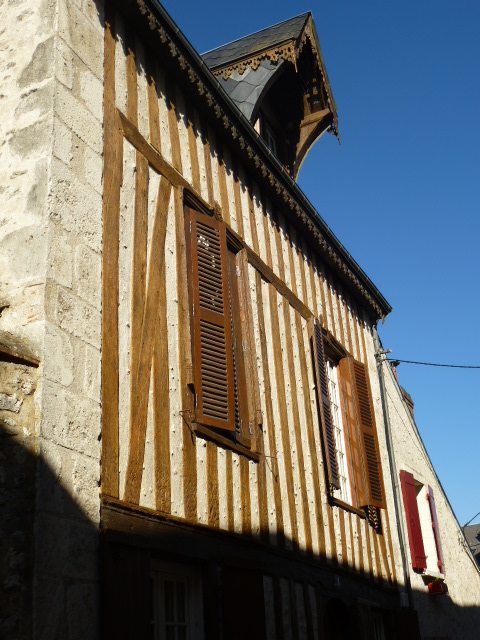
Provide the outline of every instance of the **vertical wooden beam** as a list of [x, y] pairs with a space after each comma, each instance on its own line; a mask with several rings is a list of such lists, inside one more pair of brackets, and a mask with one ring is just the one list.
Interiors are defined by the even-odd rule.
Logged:
[[309, 591], [309, 587], [308, 583], [304, 582], [302, 584], [302, 588], [304, 603], [307, 633], [307, 640], [317, 640], [314, 635], [313, 620], [313, 614], [311, 604]]
[[239, 173], [239, 169], [238, 165], [234, 167], [233, 174], [233, 182], [235, 205], [237, 224], [237, 230], [239, 235], [244, 239], [243, 209], [242, 206], [241, 189]]
[[392, 583], [392, 577], [389, 564], [387, 551], [385, 537], [384, 533], [378, 535], [379, 542], [380, 546], [381, 555], [383, 560], [383, 562], [385, 569], [386, 576], [389, 583]]
[[104, 62], [104, 155], [103, 226], [102, 271], [102, 386], [101, 390], [102, 404], [102, 492], [113, 497], [119, 498], [119, 464], [118, 460], [119, 444], [119, 394], [118, 293], [119, 225], [120, 198], [123, 166], [123, 138], [115, 106], [115, 10], [112, 2], [108, 2], [105, 11]]
[[241, 455], [239, 456], [240, 476], [240, 480], [241, 506], [242, 534], [247, 535], [251, 535], [252, 531], [251, 526], [251, 509], [250, 492], [249, 469], [248, 459]]
[[372, 528], [371, 533], [373, 540], [374, 554], [375, 558], [375, 562], [377, 574], [377, 578], [382, 581], [383, 577], [383, 574], [379, 551], [378, 536], [377, 532]]
[[348, 566], [348, 553], [346, 541], [345, 515], [343, 508], [338, 508], [340, 527], [341, 546], [342, 554], [342, 563], [344, 566]]
[[[320, 479], [318, 469], [318, 462], [317, 449], [314, 432], [314, 424], [311, 406], [311, 400], [310, 391], [312, 387], [308, 374], [307, 359], [310, 353], [310, 347], [305, 345], [303, 332], [302, 319], [298, 313], [295, 313], [296, 335], [298, 343], [301, 374], [301, 381], [303, 393], [308, 442], [312, 468], [312, 479], [314, 492], [315, 508], [315, 516], [318, 534], [319, 550], [319, 556], [325, 556], [325, 537], [322, 506]], [[297, 296], [297, 290], [294, 266], [292, 245], [289, 241], [288, 245], [290, 269], [292, 275], [292, 283], [293, 291]], [[303, 291], [306, 292], [306, 280], [303, 259], [300, 259], [300, 271], [302, 282]]]
[[194, 187], [198, 193], [201, 193], [200, 172], [198, 157], [197, 140], [195, 133], [195, 125], [194, 108], [188, 100], [187, 102], [186, 112], [187, 126], [187, 131], [192, 174], [192, 182]]
[[392, 580], [395, 585], [397, 582], [395, 559], [392, 540], [390, 523], [387, 509], [385, 509], [384, 514], [384, 525], [388, 539], [388, 547], [390, 555], [391, 562]]
[[254, 202], [253, 185], [248, 184], [247, 188], [248, 204], [249, 214], [249, 218], [252, 240], [253, 248], [256, 254], [260, 256], [260, 250], [258, 238], [258, 234], [256, 226], [255, 207]]
[[190, 311], [186, 276], [187, 272], [185, 226], [183, 199], [183, 190], [178, 189], [175, 194], [175, 217], [177, 272], [177, 288], [179, 300], [178, 309], [179, 343], [179, 361], [182, 414], [184, 418], [182, 422], [183, 454], [183, 482], [184, 514], [186, 519], [193, 522], [197, 520], [197, 471], [196, 448], [196, 436], [189, 426], [189, 421], [193, 418], [194, 402], [193, 393], [189, 385], [192, 381], [192, 353]]
[[165, 268], [165, 243], [168, 206], [172, 187], [168, 180], [162, 176], [160, 180], [155, 215], [153, 225], [149, 261], [148, 278], [140, 339], [138, 343], [138, 355], [132, 355], [132, 364], [135, 363], [136, 369], [131, 372], [132, 382], [130, 434], [125, 484], [124, 500], [135, 504], [139, 503], [144, 455], [150, 381], [155, 333], [158, 328], [159, 296], [162, 278], [162, 272]]
[[366, 546], [367, 550], [368, 568], [368, 574], [373, 578], [373, 564], [372, 555], [371, 538], [371, 534], [369, 525], [367, 521], [365, 521], [365, 528]]
[[354, 515], [353, 517], [351, 513], [348, 513], [349, 524], [350, 534], [350, 541], [351, 551], [352, 549], [351, 555], [352, 565], [353, 569], [356, 569], [356, 556], [355, 552], [354, 537], [353, 524], [356, 520]]
[[135, 36], [132, 28], [127, 25], [126, 28], [126, 40], [127, 52], [126, 69], [127, 91], [127, 111], [126, 115], [130, 122], [138, 128], [138, 97], [137, 74], [137, 69], [135, 51]]
[[269, 466], [272, 474], [275, 509], [277, 544], [281, 547], [285, 545], [284, 532], [283, 512], [279, 482], [279, 475], [273, 406], [272, 401], [272, 392], [268, 359], [268, 351], [266, 339], [265, 321], [263, 308], [262, 287], [262, 281], [260, 273], [256, 271], [256, 287], [257, 303], [258, 323], [260, 338], [263, 374], [264, 380], [265, 399], [267, 423], [270, 457], [270, 462]]
[[231, 450], [227, 449], [225, 459], [226, 457], [226, 482], [227, 514], [227, 525], [229, 531], [234, 531], [234, 515], [233, 492], [233, 477], [232, 454]]
[[208, 516], [208, 524], [213, 527], [218, 528], [219, 526], [219, 498], [218, 475], [218, 461], [217, 446], [213, 443], [207, 440], [207, 494]]
[[[217, 136], [216, 142], [218, 165], [218, 173], [220, 196], [223, 220], [230, 226], [230, 218], [229, 201], [227, 184], [225, 160], [225, 151]], [[222, 148], [222, 153], [218, 152]]]
[[170, 452], [170, 409], [169, 376], [168, 329], [167, 320], [166, 277], [163, 269], [159, 292], [159, 304], [158, 325], [155, 336], [153, 363], [153, 411], [154, 445], [155, 483], [155, 499], [156, 509], [167, 513], [171, 513], [171, 475]]
[[176, 110], [176, 102], [175, 87], [174, 83], [170, 77], [166, 77], [166, 99], [168, 111], [168, 121], [171, 145], [172, 160], [172, 164], [177, 171], [182, 174], [182, 161], [178, 125], [178, 118]]
[[137, 150], [136, 155], [135, 190], [135, 197], [133, 235], [132, 286], [131, 327], [131, 347], [130, 351], [131, 359], [130, 369], [131, 373], [130, 380], [130, 413], [129, 426], [131, 431], [136, 419], [136, 404], [134, 399], [138, 391], [136, 387], [140, 356], [140, 348], [142, 333], [142, 328], [145, 306], [147, 267], [148, 206], [148, 187], [149, 167], [147, 159]]
[[156, 62], [149, 56], [147, 51], [147, 93], [149, 120], [149, 143], [161, 154], [161, 138], [159, 112], [159, 98], [157, 88]]
[[355, 518], [357, 529], [358, 537], [359, 559], [359, 566], [358, 568], [361, 574], [364, 572], [364, 549], [362, 531], [362, 521], [358, 515], [356, 515]]
[[213, 207], [215, 203], [214, 200], [214, 193], [212, 171], [212, 156], [211, 147], [209, 139], [209, 130], [207, 129], [204, 133], [203, 137], [204, 151], [204, 156], [206, 176], [207, 188], [207, 199], [211, 206]]
[[[282, 298], [285, 332], [288, 372], [290, 384], [294, 435], [298, 459], [297, 465], [298, 465], [303, 521], [305, 536], [306, 549], [307, 553], [312, 553], [312, 539], [308, 498], [305, 475], [304, 473], [305, 465], [303, 453], [303, 445], [301, 435], [301, 426], [299, 414], [297, 386], [293, 350], [293, 338], [291, 326], [290, 310], [288, 301], [284, 298]], [[277, 226], [275, 229], [275, 236], [279, 269], [279, 275], [281, 280], [285, 282], [285, 270], [282, 247], [282, 238]], [[293, 271], [292, 276], [293, 281], [295, 277]], [[294, 293], [296, 294], [296, 285]]]

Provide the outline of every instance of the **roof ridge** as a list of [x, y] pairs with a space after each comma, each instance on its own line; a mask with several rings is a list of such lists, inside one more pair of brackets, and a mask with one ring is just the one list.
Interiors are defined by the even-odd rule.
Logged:
[[203, 57], [213, 52], [241, 41], [253, 36], [257, 35], [265, 31], [275, 28], [291, 21], [312, 15], [311, 10], [306, 12], [292, 17], [259, 30], [245, 35], [241, 37], [204, 52], [200, 55]]

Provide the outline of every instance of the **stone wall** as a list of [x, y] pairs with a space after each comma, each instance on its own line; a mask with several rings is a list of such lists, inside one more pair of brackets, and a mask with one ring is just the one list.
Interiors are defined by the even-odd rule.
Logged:
[[[475, 638], [480, 624], [480, 572], [469, 552], [458, 523], [426, 451], [408, 405], [389, 366], [384, 364], [384, 369], [389, 412], [392, 428], [393, 443], [398, 475], [402, 469], [413, 474], [417, 487], [417, 501], [427, 562], [426, 574], [412, 572], [407, 525], [402, 497], [401, 504], [404, 520], [403, 526], [405, 533], [414, 605], [418, 612], [422, 638], [442, 637], [457, 638]], [[426, 575], [438, 575], [437, 557], [427, 496], [428, 486], [433, 489], [445, 566], [445, 581], [448, 586], [448, 594], [437, 596], [428, 595], [427, 582], [432, 579]]]
[[[52, 639], [95, 638], [99, 632], [99, 562], [100, 390], [101, 259], [103, 112], [103, 1], [90, 0], [17, 0], [0, 3], [0, 32], [0, 105], [2, 112], [0, 130], [0, 328], [29, 345], [40, 359], [35, 415], [31, 415], [29, 443], [14, 443], [36, 466], [35, 515], [35, 541], [33, 575], [33, 637]], [[0, 381], [10, 380], [11, 375], [1, 371]], [[9, 637], [31, 637], [26, 633]], [[7, 399], [15, 392], [6, 390]]]

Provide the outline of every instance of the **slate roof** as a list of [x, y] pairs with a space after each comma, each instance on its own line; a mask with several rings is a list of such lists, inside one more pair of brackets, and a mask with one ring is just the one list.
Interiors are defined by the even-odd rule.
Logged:
[[301, 32], [311, 14], [308, 12], [267, 28], [210, 51], [203, 54], [202, 57], [206, 64], [212, 69], [225, 65], [239, 59], [253, 55], [261, 51], [272, 47], [283, 42], [297, 38]]

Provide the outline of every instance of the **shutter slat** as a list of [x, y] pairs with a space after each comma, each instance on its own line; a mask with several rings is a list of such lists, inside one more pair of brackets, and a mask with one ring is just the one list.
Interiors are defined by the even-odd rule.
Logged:
[[417, 572], [423, 572], [427, 566], [419, 515], [414, 478], [412, 474], [404, 470], [400, 470], [400, 478], [406, 516], [412, 563], [412, 568]]
[[430, 507], [430, 511], [432, 520], [432, 526], [434, 534], [435, 541], [437, 553], [439, 571], [443, 574], [445, 574], [445, 568], [444, 564], [442, 548], [440, 538], [438, 520], [433, 492], [433, 489], [428, 485], [428, 499]]
[[196, 406], [196, 420], [202, 424], [230, 431], [235, 429], [234, 410], [233, 358], [229, 300], [226, 236], [225, 226], [206, 215], [187, 209], [189, 217], [191, 281], [191, 290], [195, 312], [193, 319], [193, 329]]
[[337, 461], [335, 439], [331, 415], [330, 402], [328, 390], [328, 382], [326, 370], [322, 330], [318, 322], [314, 319], [313, 328], [313, 346], [317, 388], [318, 399], [320, 408], [323, 438], [326, 456], [328, 483], [337, 489], [340, 489], [340, 484]]

